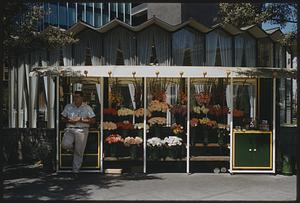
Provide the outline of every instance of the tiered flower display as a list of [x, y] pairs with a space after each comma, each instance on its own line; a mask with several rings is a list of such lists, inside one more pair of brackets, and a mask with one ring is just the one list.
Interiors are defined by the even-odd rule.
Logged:
[[170, 137], [165, 137], [164, 141], [166, 145], [167, 149], [169, 153], [169, 156], [176, 159], [182, 157], [182, 150], [181, 152], [182, 146], [182, 140], [183, 142], [182, 138], [180, 138], [176, 136], [168, 136]]
[[108, 136], [105, 140], [105, 142], [109, 143], [107, 144], [119, 143], [123, 143], [124, 141], [124, 139], [118, 134], [112, 134]]
[[113, 130], [117, 129], [117, 125], [113, 122], [103, 122], [103, 130]]
[[150, 125], [150, 127], [156, 125], [161, 125], [161, 126], [166, 124], [166, 118], [164, 117], [152, 117], [154, 118], [150, 118], [148, 121], [148, 122]]

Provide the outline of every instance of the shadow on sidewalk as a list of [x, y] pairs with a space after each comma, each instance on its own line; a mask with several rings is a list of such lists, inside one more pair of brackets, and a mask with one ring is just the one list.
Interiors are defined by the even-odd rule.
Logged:
[[12, 169], [4, 172], [4, 199], [26, 199], [49, 200], [65, 200], [69, 199], [73, 200], [84, 199], [89, 199], [89, 195], [92, 191], [104, 189], [108, 189], [111, 187], [120, 187], [124, 186], [121, 180], [137, 181], [151, 179], [162, 179], [153, 175], [141, 174], [129, 174], [115, 175], [92, 173], [80, 173], [80, 177], [78, 180], [74, 180], [71, 173], [53, 173], [47, 172], [41, 168], [35, 167], [20, 168]]

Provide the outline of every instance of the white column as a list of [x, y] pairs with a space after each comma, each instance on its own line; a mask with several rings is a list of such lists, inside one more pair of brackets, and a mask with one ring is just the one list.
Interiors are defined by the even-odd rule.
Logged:
[[15, 104], [14, 98], [15, 92], [14, 92], [15, 72], [15, 66], [11, 66], [9, 72], [9, 85], [8, 83], [9, 91], [9, 127], [11, 128], [15, 128], [16, 126], [15, 117], [15, 113], [14, 102]]
[[146, 125], [147, 117], [147, 93], [146, 76], [144, 79], [144, 93], [143, 97], [144, 101], [144, 122], [143, 135], [144, 137], [143, 142], [144, 140], [143, 145], [143, 172], [146, 173], [146, 153], [147, 141], [147, 137], [146, 133], [147, 131], [146, 127], [147, 123]]
[[48, 92], [47, 109], [47, 117], [48, 115], [47, 123], [47, 127], [50, 128], [55, 128], [55, 113], [54, 109], [55, 99], [55, 87], [54, 78], [49, 76], [47, 79], [48, 85]]
[[228, 106], [230, 114], [228, 118], [229, 119], [230, 127], [230, 169], [230, 173], [232, 173], [232, 164], [233, 164], [232, 162], [233, 156], [232, 152], [233, 146], [232, 147], [233, 141], [233, 107], [234, 109], [233, 104], [233, 79], [231, 76], [230, 81], [230, 87], [229, 96], [230, 102], [230, 106]]
[[30, 77], [29, 82], [30, 80], [30, 109], [30, 121], [29, 126], [32, 128], [36, 128], [37, 126], [37, 105], [38, 81], [38, 77], [40, 77], [36, 74], [34, 74]]
[[60, 146], [59, 144], [60, 142], [59, 137], [60, 139], [59, 133], [60, 129], [59, 128], [59, 119], [60, 121], [59, 113], [60, 115], [59, 109], [60, 111], [59, 106], [59, 77], [56, 77], [56, 147], [57, 145], [56, 150], [56, 171], [60, 170], [59, 169], [59, 157]]
[[190, 172], [190, 79], [188, 76], [187, 81], [187, 99], [188, 97], [187, 102], [187, 148], [186, 146], [187, 153], [186, 162], [187, 160], [186, 165], [187, 163], [186, 170], [187, 174], [191, 173]]
[[24, 60], [19, 60], [18, 63], [18, 127], [22, 128], [25, 126], [23, 125], [24, 119], [24, 114], [22, 106], [23, 102], [23, 96], [24, 78]]
[[100, 83], [101, 90], [100, 91], [100, 117], [101, 115], [100, 120], [100, 159], [101, 163], [100, 168], [100, 172], [103, 172], [103, 102], [104, 86], [104, 79], [102, 76]]
[[272, 131], [273, 129], [272, 135], [273, 133], [272, 140], [272, 154], [273, 152], [272, 159], [273, 163], [271, 164], [273, 164], [272, 168], [272, 172], [275, 173], [275, 149], [276, 143], [275, 139], [276, 135], [276, 78], [273, 78], [273, 109], [272, 107], [273, 111], [273, 121], [272, 126], [273, 124], [273, 128]]

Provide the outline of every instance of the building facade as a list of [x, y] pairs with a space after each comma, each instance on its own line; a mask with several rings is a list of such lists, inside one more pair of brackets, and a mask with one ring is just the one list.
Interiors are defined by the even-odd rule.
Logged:
[[43, 3], [42, 7], [43, 7], [46, 12], [42, 20], [39, 24], [38, 29], [41, 30], [45, 29], [49, 25], [50, 25], [65, 29], [69, 28], [77, 22], [82, 21], [92, 26], [97, 27], [104, 25], [110, 21], [116, 18], [130, 25], [131, 25], [131, 3], [79, 3], [67, 2], [63, 3], [57, 2], [59, 3]]
[[198, 21], [207, 26], [211, 26], [215, 24], [215, 18], [218, 14], [218, 4], [214, 3], [200, 3], [202, 4], [194, 3], [132, 3], [132, 25], [138, 25], [150, 19], [154, 16], [172, 25], [179, 24], [188, 20], [192, 18]]

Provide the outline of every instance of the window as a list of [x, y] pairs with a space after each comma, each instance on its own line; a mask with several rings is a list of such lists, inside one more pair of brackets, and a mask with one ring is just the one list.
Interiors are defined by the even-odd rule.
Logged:
[[93, 12], [92, 7], [87, 7], [87, 15], [86, 22], [91, 25], [94, 25], [93, 18]]
[[156, 49], [154, 44], [153, 42], [151, 49], [150, 64], [151, 65], [158, 65], [158, 60], [156, 54]]
[[118, 19], [122, 21], [124, 21], [124, 10], [123, 12], [124, 8], [123, 10], [124, 6], [124, 3], [118, 3]]
[[58, 25], [58, 4], [56, 3], [51, 3], [50, 6], [50, 24], [56, 26]]
[[116, 18], [116, 3], [111, 3], [110, 6], [110, 19], [112, 20]]
[[86, 48], [85, 57], [85, 65], [90, 66], [88, 65], [92, 65], [91, 56], [91, 49], [90, 48]]
[[79, 4], [78, 2], [77, 9], [77, 20], [80, 21], [78, 20], [84, 21], [85, 17], [84, 8], [83, 4]]
[[66, 29], [68, 25], [67, 24], [67, 12], [66, 3], [60, 3], [59, 6], [59, 24], [60, 24], [59, 26], [65, 29]]
[[258, 66], [265, 67], [272, 67], [273, 65], [273, 46], [271, 40], [267, 38], [263, 39], [259, 39], [258, 42]]
[[186, 49], [184, 52], [183, 66], [192, 66], [191, 50], [192, 49]]
[[119, 49], [117, 49], [116, 61], [116, 65], [124, 65], [124, 60], [123, 51]]
[[103, 7], [102, 20], [102, 25], [106, 24], [109, 20], [108, 17], [108, 11], [109, 13], [108, 8], [108, 3], [103, 3]]
[[76, 17], [75, 4], [73, 3], [69, 3], [68, 6], [68, 26], [70, 27], [74, 24], [76, 23]]

